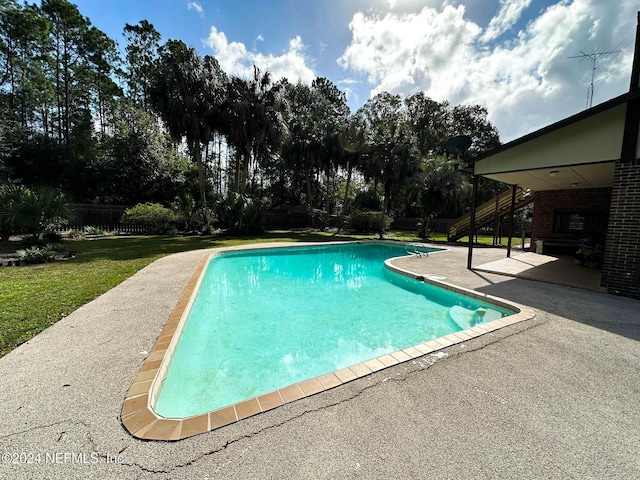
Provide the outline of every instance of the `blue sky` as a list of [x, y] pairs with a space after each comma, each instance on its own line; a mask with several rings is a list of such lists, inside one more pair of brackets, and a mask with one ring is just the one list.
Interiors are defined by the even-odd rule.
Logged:
[[404, 96], [420, 91], [439, 101], [447, 100], [453, 104], [481, 104], [488, 109], [490, 118], [498, 128], [502, 141], [509, 141], [584, 109], [591, 76], [591, 62], [566, 57], [615, 48], [621, 52], [597, 58], [593, 101], [595, 105], [628, 91], [638, 0], [270, 0], [75, 0], [81, 12], [124, 48], [123, 26], [147, 19], [162, 34], [162, 40], [180, 39], [205, 54], [213, 54], [228, 74], [248, 75], [254, 63], [271, 71], [275, 77], [285, 76], [291, 81], [311, 82], [317, 76], [327, 77], [347, 93], [349, 105], [353, 112], [375, 93], [386, 91]]

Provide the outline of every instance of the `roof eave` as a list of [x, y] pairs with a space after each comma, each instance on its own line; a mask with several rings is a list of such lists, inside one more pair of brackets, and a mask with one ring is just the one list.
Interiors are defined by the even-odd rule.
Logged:
[[597, 114], [633, 100], [640, 98], [640, 89], [635, 91], [626, 93], [566, 118], [554, 123], [488, 151], [482, 153], [473, 158], [468, 161], [468, 167], [464, 170], [469, 173], [473, 173], [473, 166], [476, 162], [505, 151], [530, 141]]

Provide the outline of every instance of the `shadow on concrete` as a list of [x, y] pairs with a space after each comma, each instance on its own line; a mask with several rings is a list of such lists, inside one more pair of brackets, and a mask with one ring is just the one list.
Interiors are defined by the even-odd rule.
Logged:
[[542, 255], [531, 252], [527, 252], [479, 265], [473, 270], [550, 283], [602, 292], [607, 290], [600, 285], [601, 279], [601, 270], [576, 265], [573, 256], [555, 255]]
[[[503, 282], [494, 282], [489, 285], [477, 288], [477, 291], [507, 299], [555, 315], [635, 340], [640, 341], [640, 301], [624, 297], [615, 296], [602, 292], [596, 292], [584, 289], [518, 278], [514, 278]], [[475, 272], [486, 281], [491, 281], [480, 273]]]

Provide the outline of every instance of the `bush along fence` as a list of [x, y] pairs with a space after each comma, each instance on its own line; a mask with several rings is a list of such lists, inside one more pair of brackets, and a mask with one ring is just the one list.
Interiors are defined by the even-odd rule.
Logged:
[[137, 225], [124, 225], [120, 222], [126, 209], [132, 206], [120, 205], [71, 204], [74, 211], [74, 216], [68, 224], [60, 227], [56, 230], [83, 230], [86, 228], [93, 228], [108, 231], [118, 231], [128, 233], [144, 233], [144, 227]]
[[[121, 205], [74, 204], [71, 205], [74, 210], [73, 218], [67, 224], [56, 229], [59, 231], [95, 229], [110, 232], [116, 231], [122, 233], [137, 234], [154, 233], [171, 233], [158, 231], [158, 226], [152, 221], [141, 221], [140, 223], [125, 220], [125, 213], [128, 209], [131, 213], [137, 213], [140, 208], [147, 207], [147, 210], [151, 209], [151, 215], [159, 213], [150, 207], [157, 207], [162, 210], [170, 213], [170, 210], [158, 205], [148, 205], [144, 204], [135, 206]], [[169, 221], [165, 218], [160, 218], [162, 222]], [[143, 215], [143, 220], [150, 220]]]
[[[122, 205], [72, 204], [74, 211], [74, 218], [66, 225], [59, 227], [57, 231], [76, 230], [82, 230], [93, 228], [108, 232], [117, 231], [123, 233], [140, 234], [149, 233], [147, 225], [126, 223], [122, 222], [124, 212], [133, 206]], [[347, 219], [334, 215], [326, 217], [319, 212], [310, 212], [298, 210], [291, 211], [281, 210], [263, 210], [261, 214], [263, 227], [268, 230], [279, 229], [319, 228], [325, 226], [330, 228], [348, 224]], [[386, 227], [394, 230], [417, 231], [421, 219], [413, 217], [394, 217]], [[450, 219], [433, 219], [430, 224], [430, 230], [434, 232], [447, 232]]]
[[[148, 227], [141, 224], [127, 224], [122, 222], [125, 211], [134, 206], [120, 205], [73, 204], [74, 218], [66, 225], [57, 228], [58, 231], [75, 230], [83, 230], [87, 228], [94, 228], [106, 231], [118, 231], [124, 233], [144, 233], [148, 232]], [[310, 228], [320, 226], [318, 222], [311, 213], [301, 212], [291, 212], [271, 210], [262, 211], [263, 224], [266, 229]]]
[[[394, 217], [391, 223], [390, 227], [392, 230], [413, 231], [417, 231], [422, 221], [422, 218], [410, 217]], [[435, 233], [445, 233], [448, 231], [449, 225], [453, 220], [449, 219], [443, 219], [433, 218], [429, 223], [429, 231]]]
[[[264, 210], [262, 214], [262, 223], [266, 230], [275, 229], [318, 228], [324, 226], [331, 228], [346, 226], [363, 231], [379, 231], [379, 221], [380, 212], [356, 212], [347, 218], [336, 215], [331, 215], [327, 217], [321, 212], [289, 211], [278, 210]], [[392, 230], [417, 231], [422, 219], [414, 217], [395, 217], [387, 220], [385, 227]], [[451, 219], [432, 219], [430, 223], [430, 231], [440, 233], [446, 233]], [[357, 225], [350, 224], [355, 220]]]

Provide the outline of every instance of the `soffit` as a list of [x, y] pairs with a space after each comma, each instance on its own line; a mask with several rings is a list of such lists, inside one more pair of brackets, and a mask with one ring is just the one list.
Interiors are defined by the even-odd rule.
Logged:
[[483, 176], [503, 183], [525, 187], [535, 191], [548, 190], [559, 190], [577, 188], [607, 187], [612, 185], [614, 172], [615, 161], [598, 163], [566, 166], [559, 166], [553, 167], [483, 175]]

